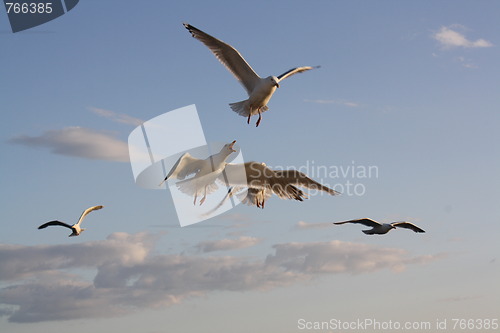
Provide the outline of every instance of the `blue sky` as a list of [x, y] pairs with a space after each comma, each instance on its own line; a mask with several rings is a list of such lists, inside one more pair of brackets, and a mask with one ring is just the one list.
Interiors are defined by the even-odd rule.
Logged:
[[[500, 182], [498, 149], [500, 57], [498, 49], [500, 3], [493, 1], [349, 1], [225, 2], [101, 1], [82, 0], [71, 12], [44, 25], [13, 35], [4, 11], [0, 12], [1, 64], [0, 68], [2, 181], [0, 256], [0, 331], [19, 333], [42, 329], [104, 332], [119, 329], [123, 332], [219, 332], [231, 327], [234, 332], [300, 332], [298, 321], [365, 320], [433, 323], [446, 319], [451, 332], [454, 318], [497, 319], [500, 302], [498, 247]], [[331, 186], [358, 184], [364, 195], [314, 196], [302, 203], [270, 198], [264, 210], [241, 205], [224, 214], [190, 227], [180, 228], [170, 192], [143, 189], [135, 184], [127, 153], [127, 137], [140, 121], [195, 103], [208, 142], [238, 142], [246, 161], [259, 161], [277, 167], [342, 168], [375, 166], [378, 172], [370, 177], [337, 177], [315, 178]], [[181, 23], [185, 21], [236, 47], [260, 76], [278, 75], [295, 66], [322, 65], [318, 68], [283, 81], [270, 102], [259, 129], [230, 110], [228, 104], [247, 98], [244, 90], [203, 44], [192, 38]], [[357, 225], [333, 226], [330, 222], [366, 217], [385, 222], [408, 220], [428, 231], [424, 235], [398, 229], [384, 236], [365, 236]], [[87, 217], [85, 234], [70, 238], [62, 227], [37, 231], [36, 226], [55, 218], [72, 223], [86, 207], [101, 204], [105, 207]]]

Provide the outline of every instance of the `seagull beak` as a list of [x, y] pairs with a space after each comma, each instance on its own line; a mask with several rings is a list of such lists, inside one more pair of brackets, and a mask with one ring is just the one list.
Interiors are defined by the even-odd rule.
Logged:
[[229, 145], [229, 149], [233, 151], [231, 152], [236, 152], [236, 151], [233, 147], [236, 142], [236, 140], [235, 140]]
[[275, 85], [277, 88], [280, 88], [280, 86], [278, 82], [276, 82]]

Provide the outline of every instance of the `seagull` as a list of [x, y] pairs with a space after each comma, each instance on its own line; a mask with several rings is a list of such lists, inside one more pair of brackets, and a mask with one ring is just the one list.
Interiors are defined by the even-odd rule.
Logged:
[[[196, 204], [197, 198], [200, 193], [203, 193], [203, 197], [200, 202], [200, 206], [205, 201], [206, 196], [218, 188], [215, 181], [220, 174], [224, 169], [226, 164], [226, 160], [231, 153], [236, 152], [234, 148], [235, 140], [230, 143], [224, 145], [219, 153], [212, 155], [205, 159], [194, 158], [188, 153], [183, 154], [174, 165], [164, 179], [159, 185], [160, 186], [170, 178], [174, 178], [183, 180], [176, 184], [181, 191], [187, 194], [194, 196], [194, 204]], [[184, 179], [191, 174], [195, 174], [192, 178]]]
[[247, 117], [248, 124], [252, 115], [259, 115], [256, 125], [258, 127], [262, 118], [262, 113], [268, 110], [267, 104], [271, 98], [276, 89], [280, 87], [279, 82], [295, 74], [321, 67], [319, 66], [306, 66], [293, 68], [278, 76], [270, 76], [263, 78], [258, 75], [235, 48], [187, 23], [183, 23], [184, 27], [192, 34], [192, 36], [207, 46], [215, 56], [235, 77], [243, 86], [247, 92], [249, 98], [239, 102], [229, 104], [232, 110], [242, 116]]
[[366, 230], [361, 230], [366, 234], [370, 235], [379, 234], [386, 234], [391, 230], [397, 228], [403, 228], [410, 229], [417, 233], [425, 233], [425, 231], [417, 226], [409, 222], [402, 222], [384, 223], [382, 224], [378, 222], [368, 218], [353, 220], [339, 222], [334, 222], [334, 224], [339, 225], [347, 223], [353, 223], [362, 224], [369, 227], [372, 227], [372, 229]]
[[[321, 184], [313, 180], [303, 173], [296, 170], [273, 170], [264, 163], [256, 162], [249, 162], [242, 164], [227, 164], [224, 171], [219, 178], [225, 185], [230, 187], [225, 197], [214, 210], [218, 209], [228, 198], [236, 195], [242, 203], [264, 209], [265, 201], [274, 194], [283, 199], [293, 199], [298, 201], [302, 201], [308, 197], [299, 187], [304, 187], [313, 190], [318, 190], [326, 192], [331, 195], [338, 195], [340, 193]], [[246, 187], [247, 191], [242, 193], [237, 193]], [[243, 168], [245, 172], [244, 177], [242, 172]]]
[[103, 207], [104, 206], [100, 205], [98, 206], [94, 206], [86, 209], [81, 215], [77, 223], [70, 225], [63, 222], [57, 220], [51, 221], [48, 222], [39, 226], [38, 229], [43, 229], [49, 226], [57, 225], [66, 227], [72, 230], [72, 232], [69, 236], [69, 237], [81, 235], [79, 234], [85, 230], [85, 229], [80, 227], [80, 225], [84, 218], [91, 212], [95, 210], [99, 210], [103, 208]]

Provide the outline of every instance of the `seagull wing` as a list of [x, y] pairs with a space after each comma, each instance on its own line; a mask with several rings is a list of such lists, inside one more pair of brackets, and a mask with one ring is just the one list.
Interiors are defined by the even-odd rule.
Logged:
[[[283, 199], [293, 199], [301, 201], [307, 197], [304, 193], [293, 184], [282, 177], [277, 177], [275, 171], [267, 167], [264, 163], [254, 162], [248, 162], [243, 165], [241, 164], [226, 164], [225, 172], [221, 175], [225, 177], [221, 180], [225, 181], [228, 186], [244, 186], [250, 189], [262, 190], [266, 191], [270, 190], [279, 197]], [[268, 193], [261, 193], [265, 197], [269, 195]]]
[[343, 224], [348, 223], [362, 224], [366, 226], [373, 227], [381, 226], [382, 225], [378, 222], [368, 218], [363, 218], [365, 219], [348, 220], [348, 221], [339, 222], [335, 222], [334, 224], [339, 225]]
[[242, 56], [237, 50], [230, 45], [225, 43], [218, 39], [198, 29], [187, 23], [183, 23], [184, 27], [192, 34], [192, 36], [207, 46], [221, 63], [227, 68], [244, 87], [249, 95], [251, 94], [255, 87], [260, 82], [260, 78]]
[[192, 157], [189, 153], [185, 153], [178, 159], [162, 182], [158, 185], [160, 186], [168, 179], [171, 177], [179, 179], [183, 179], [187, 176], [191, 174], [196, 173], [200, 171], [202, 167], [204, 162], [206, 163], [207, 161]]
[[282, 74], [277, 77], [279, 82], [293, 75], [298, 73], [302, 73], [302, 72], [317, 68], [320, 68], [320, 66], [305, 66], [301, 67], [298, 67], [291, 69], [286, 72]]
[[413, 230], [414, 232], [421, 233], [425, 233], [425, 231], [417, 226], [409, 222], [395, 222], [391, 223], [392, 226], [400, 228], [404, 228]]
[[55, 221], [50, 221], [39, 226], [38, 229], [43, 229], [49, 226], [53, 226], [55, 225], [67, 227], [67, 228], [72, 229], [72, 226], [66, 223], [60, 221], [54, 220]]
[[274, 172], [278, 180], [279, 179], [281, 183], [286, 184], [290, 184], [303, 187], [314, 190], [319, 190], [324, 191], [332, 195], [336, 195], [340, 194], [340, 193], [321, 184], [310, 178], [303, 173], [296, 170], [279, 170]]
[[87, 208], [85, 211], [83, 211], [78, 221], [75, 225], [79, 225], [88, 214], [93, 211], [96, 210], [102, 209], [104, 207], [101, 205], [97, 205], [99, 206], [95, 206]]

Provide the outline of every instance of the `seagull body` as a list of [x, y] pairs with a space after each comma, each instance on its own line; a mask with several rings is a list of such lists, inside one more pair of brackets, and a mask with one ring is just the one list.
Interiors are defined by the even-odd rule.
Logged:
[[349, 223], [362, 224], [366, 226], [372, 227], [372, 229], [362, 230], [365, 234], [371, 235], [378, 234], [387, 234], [390, 230], [398, 228], [404, 228], [412, 230], [417, 233], [425, 233], [425, 231], [417, 226], [409, 222], [405, 222], [381, 223], [368, 218], [352, 220], [340, 222], [336, 222], [333, 224], [339, 225]]
[[[170, 178], [174, 178], [183, 180], [176, 184], [183, 193], [194, 196], [194, 205], [199, 194], [203, 193], [203, 197], [200, 202], [200, 206], [205, 200], [207, 195], [214, 191], [218, 188], [215, 181], [220, 174], [224, 169], [226, 164], [226, 160], [231, 153], [235, 152], [234, 147], [236, 140], [232, 142], [224, 145], [219, 153], [212, 155], [205, 159], [194, 158], [188, 153], [183, 154], [171, 169], [163, 181], [158, 185], [160, 186]], [[191, 174], [195, 174], [192, 178], [184, 179]]]
[[84, 218], [92, 211], [101, 209], [104, 207], [101, 205], [97, 206], [94, 206], [86, 209], [81, 215], [77, 223], [70, 225], [63, 222], [57, 220], [51, 221], [48, 222], [39, 226], [38, 229], [43, 229], [49, 226], [57, 225], [66, 227], [72, 230], [72, 234], [69, 235], [69, 237], [77, 236], [81, 234], [80, 233], [84, 231], [85, 229], [80, 226]]
[[[218, 178], [228, 186], [231, 186], [228, 193], [219, 206], [230, 197], [235, 195], [244, 203], [250, 205], [254, 205], [260, 208], [264, 208], [265, 202], [268, 199], [274, 194], [283, 199], [293, 199], [299, 201], [303, 201], [307, 196], [299, 187], [303, 187], [314, 190], [320, 190], [326, 192], [331, 195], [338, 195], [340, 193], [321, 184], [313, 180], [303, 173], [296, 170], [273, 170], [264, 163], [254, 162], [249, 162], [242, 164], [227, 164], [223, 174]], [[242, 194], [237, 192], [245, 188], [249, 189]], [[245, 175], [243, 178], [241, 170], [244, 166]]]
[[263, 78], [258, 75], [235, 48], [187, 23], [183, 23], [184, 27], [192, 34], [192, 36], [207, 46], [221, 63], [228, 69], [243, 86], [247, 92], [249, 98], [242, 101], [230, 104], [231, 109], [240, 115], [247, 117], [248, 124], [252, 115], [259, 115], [256, 125], [258, 127], [262, 118], [261, 114], [269, 109], [267, 105], [276, 89], [280, 87], [279, 82], [292, 75], [320, 67], [318, 66], [310, 66], [296, 67], [278, 76], [270, 76]]

